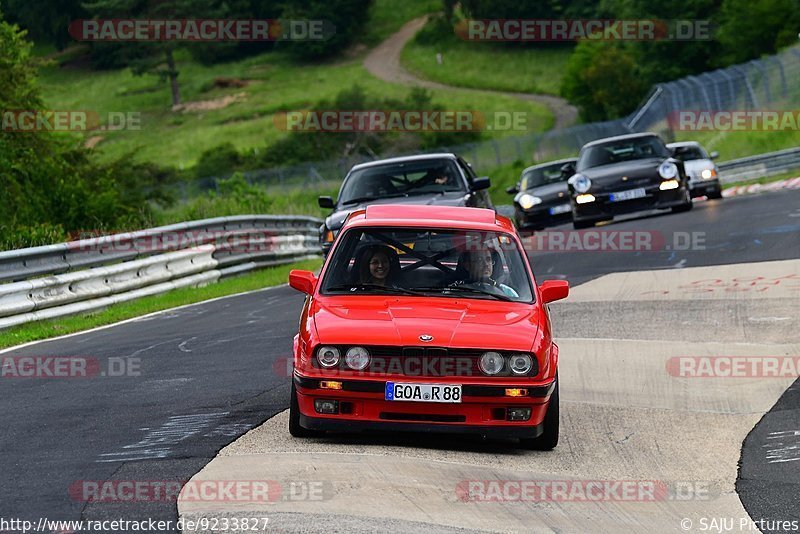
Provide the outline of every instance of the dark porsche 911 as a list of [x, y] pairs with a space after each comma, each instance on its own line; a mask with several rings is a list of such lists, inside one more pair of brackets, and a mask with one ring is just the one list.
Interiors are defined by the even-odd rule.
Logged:
[[488, 177], [477, 177], [471, 166], [460, 157], [451, 153], [416, 155], [375, 161], [354, 166], [345, 177], [336, 202], [329, 196], [319, 197], [319, 206], [335, 210], [326, 219], [320, 230], [320, 240], [325, 255], [329, 251], [338, 232], [351, 212], [371, 204], [414, 204], [493, 208], [488, 192], [490, 181]]
[[594, 226], [597, 222], [611, 220], [617, 215], [653, 209], [671, 209], [675, 212], [688, 211], [693, 207], [683, 163], [675, 158], [659, 136], [653, 133], [642, 133], [602, 139], [584, 145], [580, 152], [575, 172], [568, 180], [574, 227], [578, 229]]
[[523, 170], [519, 181], [515, 186], [505, 189], [510, 194], [514, 194], [515, 222], [518, 229], [540, 229], [572, 220], [572, 214], [568, 186], [566, 180], [571, 176], [563, 172], [562, 167], [576, 164], [577, 158], [569, 158], [532, 166]]

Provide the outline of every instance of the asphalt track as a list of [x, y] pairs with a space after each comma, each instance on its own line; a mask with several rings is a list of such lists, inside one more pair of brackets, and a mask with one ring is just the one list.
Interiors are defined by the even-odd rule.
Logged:
[[[210, 462], [221, 449], [249, 431], [258, 429], [244, 438], [241, 453], [262, 447], [246, 439], [260, 435], [272, 453], [287, 447], [283, 415], [261, 425], [287, 408], [289, 380], [274, 364], [289, 355], [302, 298], [286, 286], [181, 308], [103, 329], [11, 350], [2, 356], [88, 356], [102, 363], [111, 356], [140, 362], [139, 376], [56, 379], [5, 378], [0, 380], [2, 411], [0, 517], [61, 519], [144, 518], [176, 519], [175, 502], [86, 503], [68, 491], [81, 480], [186, 481]], [[585, 353], [581, 358], [613, 357], [615, 345], [605, 339], [628, 340], [626, 350], [670, 355], [682, 341], [694, 342], [702, 354], [716, 354], [721, 348], [712, 343], [734, 342], [743, 346], [726, 349], [762, 354], [779, 345], [790, 354], [798, 354], [797, 292], [770, 298], [697, 298], [691, 295], [641, 296], [647, 291], [676, 291], [684, 282], [659, 286], [650, 278], [628, 280], [630, 287], [642, 287], [638, 296], [632, 296], [624, 284], [612, 283], [615, 293], [597, 297], [604, 290], [587, 283], [613, 273], [664, 272], [664, 280], [686, 268], [796, 259], [800, 256], [800, 190], [698, 203], [691, 213], [633, 217], [602, 227], [601, 231], [651, 231], [657, 250], [623, 251], [531, 251], [537, 279], [564, 278], [584, 286], [586, 298], [552, 305], [561, 350]], [[624, 468], [630, 461], [613, 443], [634, 441], [598, 420], [624, 421], [624, 412], [608, 408], [607, 392], [572, 386], [566, 390], [584, 410], [573, 410], [575, 434], [558, 448], [571, 458], [550, 462], [568, 476], [646, 476]], [[732, 420], [720, 427], [700, 414], [693, 431], [688, 433], [706, 448], [719, 449], [722, 456], [703, 459], [725, 463], [724, 476], [713, 489], [730, 501], [742, 439], [788, 386], [773, 380], [753, 383], [739, 404], [722, 394], [702, 399], [712, 412], [725, 412]], [[770, 464], [759, 451], [751, 458], [746, 447], [738, 490], [751, 517], [797, 517], [796, 501], [778, 498], [784, 491], [797, 490], [797, 463]], [[421, 437], [372, 441], [335, 441], [367, 469], [372, 447], [430, 452], [434, 463], [451, 454], [493, 458], [497, 476], [529, 461], [542, 462], [529, 452], [522, 456], [509, 445], [453, 442]], [[750, 435], [747, 445], [759, 450], [771, 432], [799, 429], [797, 403], [790, 392]], [[694, 393], [683, 399], [673, 383], [666, 381], [653, 391], [665, 395], [640, 408], [654, 424], [674, 424], [674, 416], [657, 411], [676, 407], [668, 395], [683, 402], [700, 393], [690, 386], [681, 386]], [[612, 431], [611, 446], [603, 449], [606, 471], [574, 472], [568, 467], [597, 452], [580, 449], [581, 439]], [[451, 532], [461, 528], [457, 521], [436, 522], [423, 514], [416, 524], [387, 516], [381, 527], [413, 530], [422, 524]], [[336, 525], [346, 531], [377, 526], [354, 516], [318, 515], [312, 526]], [[302, 529], [296, 513], [274, 510], [274, 517]], [[603, 521], [626, 523], [630, 511], [617, 509]], [[698, 231], [703, 244], [684, 251], [685, 237]], [[614, 401], [642, 401], [633, 392], [614, 392]], [[678, 451], [667, 448], [639, 458], [642, 462]], [[697, 480], [691, 472], [678, 471], [672, 480]], [[575, 367], [573, 384], [589, 384]], [[554, 519], [548, 528], [556, 530], [565, 526]], [[677, 522], [660, 530], [677, 531]], [[736, 455], [730, 480], [730, 455]], [[702, 431], [706, 422], [717, 434]], [[758, 264], [747, 271], [758, 277]], [[657, 433], [641, 432], [658, 442]], [[292, 459], [281, 457], [288, 469]], [[633, 524], [653, 527], [647, 521]]]

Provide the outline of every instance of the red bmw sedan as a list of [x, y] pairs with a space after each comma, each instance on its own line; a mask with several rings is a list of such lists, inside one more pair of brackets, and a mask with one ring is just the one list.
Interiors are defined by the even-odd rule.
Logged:
[[289, 285], [307, 295], [294, 345], [294, 363], [289, 429], [294, 437], [315, 437], [325, 432], [388, 431], [471, 433], [491, 437], [519, 438], [524, 448], [551, 449], [557, 445], [559, 432], [558, 347], [553, 341], [547, 303], [567, 297], [569, 290], [567, 281], [548, 281], [537, 287], [520, 239], [510, 220], [488, 209], [400, 205], [374, 205], [350, 214], [318, 277], [310, 271], [291, 271]]

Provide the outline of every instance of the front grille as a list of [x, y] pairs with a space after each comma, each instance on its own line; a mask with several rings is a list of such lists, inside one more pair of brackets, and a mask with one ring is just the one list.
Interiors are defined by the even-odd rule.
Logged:
[[[507, 357], [513, 352], [489, 348], [485, 349], [452, 348], [421, 346], [364, 346], [369, 352], [371, 357], [370, 363], [363, 373], [371, 373], [395, 375], [436, 377], [471, 376], [486, 377], [481, 371], [478, 364], [480, 356], [487, 351], [496, 351]], [[348, 368], [344, 362], [346, 351], [351, 346], [337, 345], [342, 355], [339, 369], [344, 372], [349, 373], [355, 372]], [[535, 376], [538, 372], [538, 363], [534, 357], [534, 368], [528, 376]], [[507, 369], [497, 377], [512, 376]], [[311, 364], [318, 368], [318, 361], [314, 357]]]

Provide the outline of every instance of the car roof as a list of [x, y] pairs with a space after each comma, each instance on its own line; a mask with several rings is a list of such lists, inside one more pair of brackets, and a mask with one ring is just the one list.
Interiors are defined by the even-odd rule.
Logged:
[[633, 139], [648, 137], [659, 137], [657, 133], [651, 132], [646, 132], [642, 133], [628, 134], [617, 136], [604, 138], [595, 140], [585, 144], [583, 148], [585, 148], [610, 142], [622, 141], [626, 140]]
[[465, 207], [391, 204], [369, 205], [364, 209], [352, 212], [345, 223], [344, 227], [381, 226], [426, 227], [496, 231], [501, 230], [513, 233], [514, 227], [510, 220], [490, 209]]
[[551, 161], [530, 166], [524, 169], [523, 169], [522, 173], [524, 173], [538, 168], [551, 166], [553, 165], [560, 164], [562, 165], [572, 161], [573, 163], [577, 162], [578, 157], [572, 157], [570, 158], [566, 158], [558, 160]]
[[455, 160], [459, 157], [453, 153], [433, 153], [431, 154], [423, 154], [406, 156], [383, 159], [367, 162], [355, 165], [351, 169], [351, 171], [386, 164], [422, 161], [432, 159], [448, 159]]

